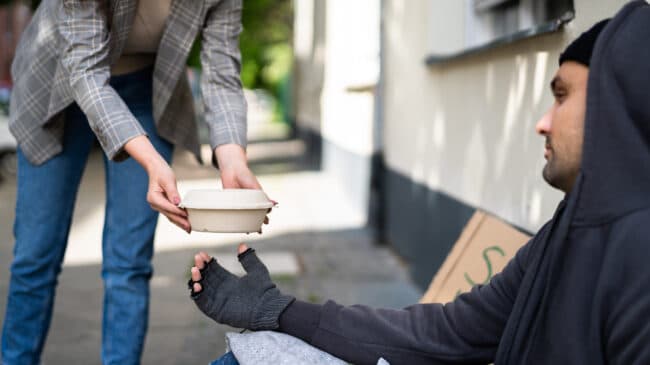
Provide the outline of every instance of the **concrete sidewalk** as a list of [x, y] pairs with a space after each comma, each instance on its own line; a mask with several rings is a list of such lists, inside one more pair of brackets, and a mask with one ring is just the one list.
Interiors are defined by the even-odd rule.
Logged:
[[[148, 336], [143, 360], [143, 364], [207, 364], [225, 350], [224, 333], [230, 329], [213, 322], [198, 311], [188, 297], [186, 282], [194, 253], [201, 248], [235, 267], [235, 249], [238, 241], [247, 240], [263, 256], [267, 257], [275, 280], [281, 289], [304, 300], [320, 302], [330, 298], [344, 304], [360, 303], [378, 306], [399, 307], [416, 302], [422, 293], [408, 280], [407, 270], [389, 250], [374, 243], [372, 233], [364, 227], [364, 218], [346, 211], [345, 202], [336, 192], [336, 182], [319, 172], [292, 162], [256, 165], [254, 169], [268, 194], [280, 202], [280, 208], [271, 213], [271, 224], [262, 235], [235, 235], [183, 234], [164, 220], [160, 220], [154, 263], [155, 271], [151, 287], [152, 294]], [[43, 357], [44, 364], [99, 364], [103, 291], [100, 275], [99, 237], [103, 216], [103, 171], [100, 152], [96, 151], [91, 157], [80, 191], [64, 269], [60, 277], [52, 324]], [[15, 193], [15, 181], [0, 183], [0, 322], [4, 319], [9, 267], [13, 242], [11, 231]], [[179, 190], [201, 186], [219, 186], [212, 167], [200, 166], [183, 153], [178, 153], [173, 167], [180, 181]]]

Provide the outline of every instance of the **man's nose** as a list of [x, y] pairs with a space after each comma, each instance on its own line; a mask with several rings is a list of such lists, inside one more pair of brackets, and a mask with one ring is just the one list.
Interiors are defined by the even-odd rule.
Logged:
[[552, 108], [548, 110], [536, 124], [535, 128], [537, 133], [541, 135], [546, 135], [550, 133], [552, 119], [551, 114], [552, 116]]

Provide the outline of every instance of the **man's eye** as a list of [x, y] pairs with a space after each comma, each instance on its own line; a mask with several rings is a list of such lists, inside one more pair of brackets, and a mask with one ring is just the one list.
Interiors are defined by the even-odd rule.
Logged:
[[554, 96], [557, 101], [563, 101], [566, 97], [566, 93], [564, 92], [556, 92], [555, 91]]

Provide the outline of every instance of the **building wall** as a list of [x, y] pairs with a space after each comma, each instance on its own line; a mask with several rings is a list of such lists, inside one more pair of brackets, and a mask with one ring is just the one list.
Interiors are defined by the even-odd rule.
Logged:
[[293, 107], [292, 114], [301, 129], [318, 134], [320, 133], [320, 102], [323, 84], [325, 56], [325, 3], [321, 1], [309, 0], [303, 0], [294, 2], [294, 36], [293, 45], [294, 51], [292, 103]]
[[557, 57], [565, 45], [598, 20], [611, 16], [626, 2], [622, 0], [601, 1], [579, 0], [574, 1], [576, 17], [562, 31], [518, 41], [445, 63], [429, 66], [423, 62], [432, 50], [455, 50], [462, 39], [462, 1], [452, 2], [445, 0], [384, 0], [382, 7], [384, 29], [382, 49], [383, 86], [383, 149], [387, 172], [385, 176], [386, 211], [385, 224], [387, 238], [413, 265], [415, 281], [424, 286], [437, 269], [474, 209], [480, 207], [529, 232], [534, 232], [551, 216], [562, 194], [548, 186], [542, 179], [543, 155], [543, 139], [534, 132], [534, 125], [553, 101], [548, 85], [557, 67]]
[[371, 158], [376, 149], [374, 130], [375, 118], [374, 90], [379, 76], [379, 26], [380, 4], [379, 0], [301, 0], [295, 2], [294, 51], [295, 55], [293, 100], [294, 118], [300, 132], [312, 148], [318, 149], [322, 170], [340, 185], [332, 188], [345, 193], [352, 208], [363, 220], [367, 220], [370, 189]]
[[[295, 123], [321, 157], [322, 169], [339, 185], [333, 188], [348, 194], [353, 209], [366, 218], [379, 212], [377, 227], [386, 241], [410, 263], [415, 281], [424, 288], [429, 282], [475, 209], [483, 209], [528, 232], [534, 232], [550, 217], [562, 194], [550, 188], [542, 179], [543, 141], [534, 131], [535, 122], [553, 102], [547, 86], [557, 66], [557, 56], [566, 44], [598, 20], [613, 15], [626, 0], [574, 0], [576, 18], [558, 32], [525, 39], [433, 66], [425, 65], [425, 59], [432, 53], [456, 52], [465, 39], [463, 17], [467, 0], [301, 0], [295, 2], [295, 56], [293, 102]], [[376, 169], [372, 159], [383, 154], [383, 169]]]

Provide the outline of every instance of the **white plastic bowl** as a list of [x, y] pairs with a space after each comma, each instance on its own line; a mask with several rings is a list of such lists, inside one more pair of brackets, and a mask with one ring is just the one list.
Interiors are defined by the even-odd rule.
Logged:
[[267, 212], [274, 205], [262, 190], [238, 189], [202, 189], [188, 191], [179, 206], [187, 210], [190, 223], [193, 231], [229, 233], [243, 233], [256, 232], [260, 230]]

